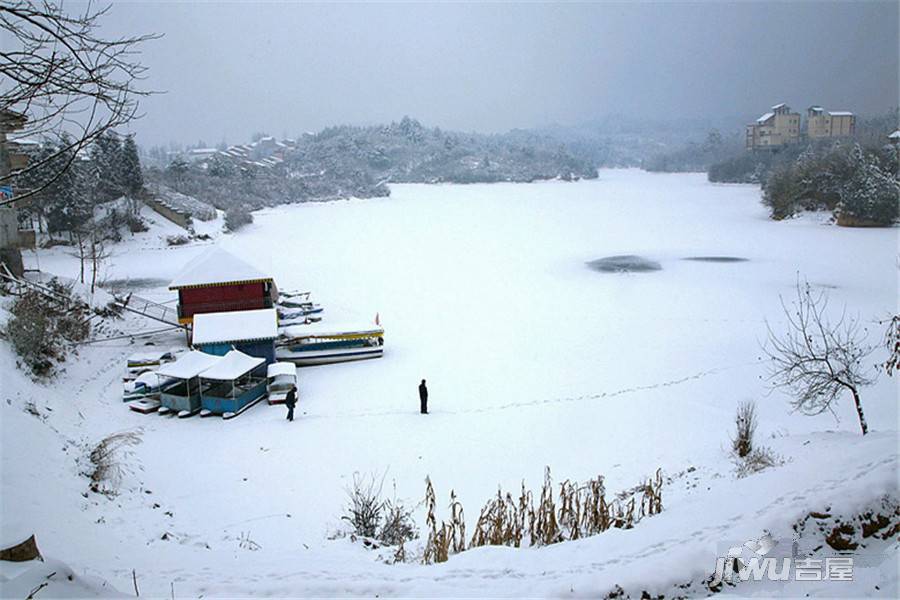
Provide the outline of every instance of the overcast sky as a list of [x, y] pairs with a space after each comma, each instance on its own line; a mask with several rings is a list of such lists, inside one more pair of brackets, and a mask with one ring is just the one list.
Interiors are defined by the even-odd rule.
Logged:
[[898, 2], [729, 3], [441, 4], [152, 3], [116, 2], [105, 20], [106, 34], [163, 33], [162, 39], [145, 43], [142, 60], [151, 70], [144, 86], [167, 92], [143, 101], [144, 118], [133, 126], [141, 144], [243, 142], [258, 130], [286, 137], [338, 123], [368, 124], [396, 120], [407, 114], [446, 129], [495, 131], [557, 123], [574, 124], [615, 114], [655, 118], [736, 115], [756, 116], [782, 100], [799, 110], [817, 102], [830, 109], [880, 114], [898, 102]]

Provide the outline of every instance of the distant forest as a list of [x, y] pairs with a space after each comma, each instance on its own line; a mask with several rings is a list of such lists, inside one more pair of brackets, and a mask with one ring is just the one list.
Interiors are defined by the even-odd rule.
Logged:
[[[220, 157], [191, 162], [187, 158], [191, 148], [152, 147], [144, 155], [145, 179], [158, 189], [166, 188], [194, 197], [226, 211], [249, 210], [275, 204], [343, 198], [388, 196], [390, 183], [467, 183], [528, 182], [551, 179], [572, 180], [597, 178], [597, 167], [639, 167], [663, 149], [678, 148], [687, 139], [703, 135], [712, 125], [733, 128], [738, 121], [727, 118], [715, 123], [695, 120], [651, 121], [618, 116], [576, 126], [553, 125], [498, 134], [463, 133], [426, 126], [410, 116], [383, 126], [337, 126], [299, 136], [285, 153], [283, 162], [260, 169]], [[732, 143], [720, 135], [716, 143]], [[194, 148], [208, 147], [202, 140]], [[711, 153], [719, 158], [718, 148]]]
[[423, 126], [417, 120], [407, 117], [390, 125], [365, 127], [347, 126], [329, 127], [318, 133], [301, 136], [290, 149], [284, 152], [284, 161], [261, 169], [215, 156], [208, 160], [191, 163], [178, 157], [164, 166], [147, 169], [146, 181], [190, 195], [225, 210], [239, 205], [250, 210], [274, 204], [353, 197], [389, 196], [388, 183], [441, 183], [527, 182], [550, 179], [573, 180], [598, 177], [594, 158], [585, 152], [573, 151], [561, 140], [534, 131], [516, 131], [495, 135], [449, 132]]

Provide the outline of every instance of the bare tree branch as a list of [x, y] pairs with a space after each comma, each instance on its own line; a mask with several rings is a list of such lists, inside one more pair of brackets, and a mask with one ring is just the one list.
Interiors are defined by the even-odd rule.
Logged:
[[[0, 3], [0, 33], [6, 41], [4, 51], [0, 53], [0, 113], [22, 113], [29, 119], [19, 135], [44, 138], [70, 136], [67, 144], [61, 144], [53, 154], [0, 178], [0, 184], [53, 162], [61, 166], [40, 184], [0, 204], [17, 202], [38, 194], [57, 181], [63, 172], [71, 166], [79, 152], [104, 133], [126, 124], [139, 117], [139, 98], [154, 93], [135, 87], [144, 77], [146, 68], [134, 59], [142, 42], [160, 38], [156, 34], [108, 39], [99, 36], [96, 32], [109, 7], [96, 8], [89, 2], [82, 14], [70, 15], [49, 1], [5, 0]], [[61, 163], [55, 159], [66, 154], [67, 160]]]
[[836, 322], [831, 323], [826, 316], [828, 298], [824, 292], [813, 293], [808, 283], [797, 282], [796, 297], [789, 308], [782, 298], [781, 305], [787, 319], [787, 331], [780, 335], [775, 333], [767, 323], [768, 339], [763, 349], [770, 360], [768, 378], [773, 388], [783, 388], [789, 391], [793, 398], [791, 402], [794, 409], [811, 416], [827, 411], [833, 412], [833, 405], [844, 392], [852, 393], [863, 435], [868, 430], [859, 396], [859, 388], [874, 381], [867, 375], [862, 362], [875, 348], [865, 344], [866, 331], [860, 327], [858, 319], [848, 318], [845, 310]]

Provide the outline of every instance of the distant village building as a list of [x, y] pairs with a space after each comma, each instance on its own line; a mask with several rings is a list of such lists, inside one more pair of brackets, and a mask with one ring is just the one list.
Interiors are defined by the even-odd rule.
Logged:
[[[18, 214], [14, 204], [2, 204], [0, 208], [0, 261], [16, 276], [21, 276], [24, 270], [24, 266], [21, 259]], [[8, 110], [1, 110], [0, 115], [0, 177], [4, 177], [10, 174], [12, 170], [24, 167], [27, 160], [15, 153], [12, 148], [8, 147], [7, 134], [24, 128], [27, 122], [27, 117], [22, 114]], [[0, 202], [11, 200], [14, 196], [14, 189], [10, 180], [6, 179], [0, 181]]]
[[181, 324], [192, 324], [195, 315], [203, 313], [225, 312], [272, 308], [278, 297], [278, 291], [272, 277], [263, 273], [239, 258], [217, 246], [187, 264], [181, 273], [170, 283], [169, 288], [178, 292], [178, 319]]
[[189, 151], [187, 155], [188, 160], [192, 162], [201, 162], [209, 159], [220, 151], [215, 148], [196, 148]]
[[900, 129], [893, 132], [887, 136], [889, 143], [896, 145], [900, 145]]
[[783, 103], [772, 106], [770, 111], [758, 118], [755, 123], [747, 125], [746, 132], [746, 149], [771, 148], [776, 148], [799, 142], [800, 136], [800, 125], [801, 117], [799, 113], [791, 112], [790, 107]]
[[852, 136], [855, 132], [856, 117], [853, 112], [843, 111], [826, 111], [820, 106], [812, 106], [807, 109], [807, 136], [811, 139], [846, 137]]

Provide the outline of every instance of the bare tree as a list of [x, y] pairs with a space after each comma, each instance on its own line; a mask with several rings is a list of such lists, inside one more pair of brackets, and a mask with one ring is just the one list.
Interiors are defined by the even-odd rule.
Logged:
[[97, 8], [91, 3], [84, 4], [83, 12], [70, 15], [48, 0], [4, 0], [0, 5], [0, 35], [5, 40], [0, 55], [0, 112], [5, 120], [27, 121], [20, 135], [42, 137], [61, 137], [64, 132], [71, 134], [70, 138], [49, 156], [43, 156], [22, 169], [0, 177], [0, 184], [51, 163], [59, 156], [66, 156], [52, 175], [34, 188], [26, 190], [0, 205], [26, 199], [53, 184], [72, 164], [78, 151], [107, 131], [123, 125], [138, 117], [138, 98], [151, 93], [134, 87], [146, 70], [134, 58], [142, 42], [159, 37], [154, 35], [105, 39], [97, 34], [100, 20], [110, 7]]
[[90, 234], [90, 239], [88, 249], [88, 257], [91, 262], [91, 293], [93, 294], [98, 284], [98, 278], [105, 262], [112, 256], [112, 252], [107, 246], [101, 231], [95, 227]]
[[885, 337], [885, 346], [889, 353], [888, 359], [883, 363], [882, 367], [890, 377], [896, 371], [900, 372], [900, 315], [894, 315], [888, 322]]
[[862, 433], [866, 434], [868, 430], [858, 389], [873, 382], [861, 361], [875, 349], [865, 343], [866, 333], [856, 318], [848, 318], [845, 312], [832, 324], [825, 315], [828, 302], [825, 292], [813, 293], [808, 283], [797, 282], [796, 298], [789, 308], [782, 299], [781, 303], [788, 322], [788, 330], [779, 336], [768, 326], [768, 340], [763, 349], [770, 359], [769, 380], [773, 387], [786, 389], [793, 395], [792, 404], [793, 408], [809, 415], [819, 414], [827, 410], [833, 412], [833, 405], [842, 393], [849, 392], [853, 397]]

